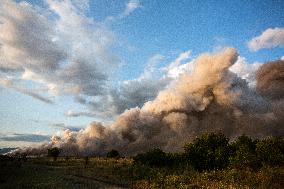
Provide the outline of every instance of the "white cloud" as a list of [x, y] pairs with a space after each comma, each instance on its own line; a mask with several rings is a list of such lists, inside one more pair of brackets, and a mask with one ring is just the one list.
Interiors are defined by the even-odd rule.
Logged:
[[91, 117], [95, 117], [95, 114], [91, 112], [77, 112], [72, 110], [68, 110], [66, 113], [66, 116], [71, 117], [77, 117], [82, 116]]
[[166, 75], [171, 78], [178, 78], [180, 74], [181, 74], [188, 71], [192, 70], [193, 63], [191, 62], [186, 63], [182, 64], [182, 62], [186, 61], [190, 58], [191, 52], [192, 51], [186, 51], [182, 53], [176, 58], [176, 59], [167, 66], [163, 68], [162, 67], [162, 71], [166, 72]]
[[137, 9], [141, 7], [142, 7], [139, 1], [140, 0], [130, 0], [127, 4], [125, 9], [122, 15], [125, 16], [127, 16]]
[[8, 134], [0, 133], [0, 141], [19, 141], [34, 142], [38, 142], [47, 141], [49, 140], [51, 136], [47, 135], [35, 134], [29, 134], [16, 133]]
[[115, 16], [108, 16], [105, 21], [108, 22], [113, 22], [117, 20], [120, 20], [128, 16], [137, 9], [142, 7], [142, 6], [139, 1], [140, 0], [130, 0], [126, 5], [124, 11], [121, 13]]
[[74, 6], [80, 11], [88, 11], [90, 2], [90, 0], [71, 0]]
[[265, 48], [284, 47], [284, 28], [270, 28], [266, 30], [259, 36], [255, 37], [248, 42], [248, 47], [253, 51], [257, 51], [264, 48]]
[[237, 61], [229, 68], [230, 71], [237, 74], [238, 76], [239, 77], [246, 80], [248, 83], [250, 87], [254, 87], [256, 83], [256, 80], [255, 75], [257, 71], [260, 67], [260, 66], [264, 64], [257, 62], [249, 64], [244, 57], [239, 56]]
[[[71, 94], [76, 95], [80, 94], [88, 96], [95, 96], [104, 94], [108, 77], [117, 66], [119, 59], [111, 50], [115, 42], [115, 35], [101, 24], [96, 22], [92, 19], [85, 16], [83, 10], [88, 9], [88, 0], [85, 0], [81, 7], [76, 1], [71, 1], [47, 0], [47, 4], [50, 9], [48, 14], [26, 2], [17, 3], [12, 1], [5, 0], [0, 2], [0, 9], [1, 13], [0, 20], [1, 23], [0, 28], [0, 71], [3, 77], [12, 77], [18, 80], [22, 80], [21, 84], [30, 81], [43, 86], [48, 90], [51, 95]], [[19, 92], [32, 96], [37, 99], [48, 102], [42, 96], [23, 86], [7, 85], [4, 87], [9, 87]]]
[[36, 99], [48, 104], [52, 104], [54, 103], [52, 99], [51, 101], [51, 97], [46, 97], [48, 96], [40, 94], [34, 89], [28, 88], [24, 86], [20, 80], [16, 80], [10, 77], [0, 75], [0, 86], [7, 88], [12, 89], [16, 91], [32, 97], [35, 99]]
[[54, 123], [50, 125], [53, 127], [58, 128], [62, 130], [67, 130], [68, 128], [68, 130], [77, 132], [81, 130], [83, 128], [79, 126], [73, 126], [67, 125], [64, 123]]
[[93, 98], [88, 100], [81, 96], [76, 97], [77, 102], [88, 106], [91, 112], [80, 112], [70, 111], [66, 113], [67, 116], [72, 117], [84, 116], [93, 117], [97, 116], [104, 117], [113, 117], [123, 112], [127, 109], [139, 106], [140, 107], [146, 102], [155, 98], [159, 91], [165, 88], [169, 84], [170, 80], [168, 77], [163, 76], [160, 72], [158, 68], [158, 64], [166, 58], [160, 54], [154, 54], [147, 62], [144, 71], [140, 76], [134, 79], [127, 80], [120, 82], [117, 88], [110, 89], [109, 93], [107, 93], [103, 96]]
[[162, 55], [160, 54], [156, 54], [154, 55], [147, 61], [144, 71], [140, 76], [139, 78], [150, 78], [154, 76], [157, 77], [160, 75], [158, 73], [154, 73], [158, 71], [157, 68], [158, 64], [166, 58]]
[[55, 70], [59, 67], [61, 61], [66, 58], [66, 54], [53, 40], [55, 33], [55, 31], [48, 19], [40, 15], [30, 4], [22, 2], [17, 4], [11, 1], [3, 0], [0, 4], [0, 9], [1, 13], [0, 20], [3, 23], [0, 27], [0, 63], [2, 67], [13, 69], [31, 69], [37, 72], [51, 72]]

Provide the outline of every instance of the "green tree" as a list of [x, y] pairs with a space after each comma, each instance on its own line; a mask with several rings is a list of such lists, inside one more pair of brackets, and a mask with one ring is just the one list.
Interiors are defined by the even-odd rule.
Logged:
[[184, 153], [167, 153], [166, 156], [166, 161], [167, 159], [166, 165], [172, 167], [182, 167], [183, 167], [183, 169], [186, 164], [186, 158]]
[[284, 138], [282, 137], [270, 137], [259, 141], [256, 146], [256, 150], [257, 156], [263, 165], [268, 165], [272, 166], [283, 165], [284, 163]]
[[230, 151], [229, 140], [224, 134], [219, 132], [220, 133], [206, 133], [195, 139], [192, 143], [188, 144], [186, 144], [184, 148], [185, 150], [185, 154], [186, 158], [189, 162], [195, 169], [200, 171], [205, 170], [220, 169], [225, 167], [228, 166], [229, 160]]
[[53, 157], [53, 160], [56, 161], [58, 156], [59, 156], [60, 152], [60, 149], [56, 147], [54, 147], [49, 149], [48, 150], [48, 157]]
[[112, 149], [112, 150], [108, 152], [106, 156], [109, 158], [119, 158], [120, 156], [119, 152], [116, 150]]
[[165, 152], [158, 148], [156, 148], [144, 153], [138, 154], [133, 158], [134, 160], [134, 164], [140, 164], [147, 165], [153, 167], [161, 167], [167, 165], [168, 160], [167, 155]]
[[249, 167], [252, 168], [256, 168], [260, 166], [260, 162], [258, 160], [256, 153], [256, 145], [258, 141], [256, 140], [252, 140], [250, 137], [243, 135], [239, 137], [238, 138], [238, 139], [231, 144], [231, 148], [232, 152], [230, 159], [230, 164], [231, 162], [232, 167], [239, 168], [241, 168], [240, 169]]

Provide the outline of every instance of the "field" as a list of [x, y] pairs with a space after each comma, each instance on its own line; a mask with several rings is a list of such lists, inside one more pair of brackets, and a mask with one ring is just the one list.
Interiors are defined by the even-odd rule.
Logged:
[[169, 168], [170, 167], [156, 168], [140, 165], [133, 165], [133, 160], [130, 158], [122, 158], [118, 159], [108, 158], [82, 158], [68, 157], [70, 158], [59, 157], [56, 162], [52, 158], [43, 157], [41, 158], [29, 158], [25, 159], [5, 158], [1, 158], [0, 188], [25, 188], [29, 189], [36, 188], [56, 189], [73, 188], [138, 188], [228, 188], [276, 188], [274, 189], [284, 188], [284, 167], [263, 167], [257, 170], [244, 169], [240, 170], [226, 168], [228, 169], [198, 172], [189, 167]]

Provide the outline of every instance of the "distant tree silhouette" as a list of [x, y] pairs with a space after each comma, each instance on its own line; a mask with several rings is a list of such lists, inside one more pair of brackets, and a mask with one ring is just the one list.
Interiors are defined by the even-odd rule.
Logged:
[[60, 152], [60, 149], [56, 147], [55, 147], [48, 149], [48, 155], [49, 157], [53, 157], [53, 160], [56, 161], [58, 156], [59, 156]]
[[118, 151], [113, 149], [112, 150], [108, 152], [106, 156], [109, 158], [116, 158], [120, 157], [120, 155]]

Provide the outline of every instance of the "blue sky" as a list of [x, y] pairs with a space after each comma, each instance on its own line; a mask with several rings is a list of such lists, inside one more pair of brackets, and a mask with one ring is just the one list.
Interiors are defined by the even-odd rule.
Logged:
[[[54, 42], [59, 52], [67, 56], [57, 60], [61, 66], [83, 57], [88, 64], [93, 65], [92, 60], [99, 63], [94, 68], [94, 80], [90, 76], [66, 79], [61, 75], [53, 81], [51, 71], [49, 75], [44, 74], [45, 70], [50, 68], [31, 66], [22, 62], [33, 60], [33, 64], [37, 64], [36, 60], [41, 60], [42, 57], [24, 58], [17, 54], [22, 60], [20, 68], [38, 74], [38, 69], [44, 73], [36, 78], [28, 74], [24, 77], [24, 72], [3, 72], [2, 79], [13, 79], [13, 84], [6, 84], [0, 85], [0, 147], [15, 146], [21, 146], [18, 141], [5, 140], [5, 136], [17, 137], [15, 134], [51, 135], [65, 128], [83, 128], [92, 121], [97, 121], [110, 123], [120, 112], [113, 101], [104, 104], [100, 103], [112, 97], [113, 91], [120, 89], [115, 93], [123, 97], [126, 92], [121, 87], [126, 80], [130, 81], [147, 76], [142, 74], [147, 72], [147, 66], [154, 64], [155, 74], [164, 75], [159, 70], [172, 62], [183, 52], [190, 51], [190, 58], [183, 63], [192, 59], [204, 52], [212, 52], [227, 46], [235, 47], [241, 56], [245, 58], [247, 64], [260, 63], [281, 58], [284, 54], [283, 46], [284, 8], [284, 1], [191, 1], [187, 0], [173, 1], [133, 0], [119, 1], [109, 0], [69, 1], [65, 4], [61, 4], [56, 1], [28, 0], [27, 2], [32, 8], [22, 7], [23, 11], [36, 10], [36, 14], [24, 19], [31, 19], [37, 15], [43, 15], [49, 21], [51, 30], [46, 36], [52, 35], [61, 38]], [[92, 20], [91, 24], [82, 29], [94, 34], [78, 34], [81, 30], [82, 25], [73, 22], [69, 25], [64, 25], [66, 20], [58, 18], [63, 7], [71, 5], [77, 8], [73, 13], [83, 21]], [[249, 48], [248, 43], [254, 38], [259, 36], [269, 29], [272, 29], [271, 34], [279, 43], [270, 44], [257, 42], [255, 49]], [[155, 85], [150, 88], [155, 92], [142, 97], [143, 101], [137, 103], [137, 98], [128, 106], [119, 106], [127, 108], [135, 105], [136, 101], [138, 106], [151, 99], [156, 95], [158, 90], [153, 89]], [[101, 94], [102, 89], [98, 88], [91, 90], [92, 84], [75, 92], [76, 87], [94, 81], [99, 82], [98, 86], [107, 89]], [[22, 4], [18, 1], [10, 6], [11, 10], [1, 10], [4, 16], [13, 17], [13, 12], [9, 12]], [[0, 40], [0, 48], [5, 46], [5, 40], [11, 28], [7, 27], [1, 28], [5, 35]], [[6, 50], [1, 56], [0, 62], [9, 61], [14, 62]], [[35, 93], [31, 94], [31, 90], [49, 99], [53, 103], [47, 103], [37, 99]], [[15, 39], [19, 46], [12, 46], [19, 49], [28, 48], [22, 46], [21, 36], [17, 36], [15, 31]], [[65, 91], [59, 94], [53, 94], [50, 86], [56, 86], [56, 90]], [[96, 73], [103, 73], [106, 78], [100, 79], [96, 78]], [[61, 88], [70, 81], [70, 89]], [[2, 67], [9, 66], [13, 63], [5, 62]], [[34, 32], [38, 31], [30, 27], [27, 32]], [[281, 31], [279, 35], [274, 32], [277, 27]], [[160, 79], [152, 76], [153, 83]], [[156, 63], [150, 63], [154, 56]], [[34, 40], [27, 35], [26, 40]], [[69, 68], [66, 73], [74, 73]], [[100, 37], [107, 41], [100, 42]], [[11, 69], [18, 69], [18, 64]], [[40, 48], [33, 44], [33, 48]], [[46, 44], [43, 48], [50, 48]], [[100, 112], [107, 112], [100, 116]], [[8, 0], [2, 3], [9, 4]], [[126, 88], [132, 86], [125, 84]], [[48, 55], [43, 54], [43, 59]], [[77, 51], [80, 56], [76, 57]], [[78, 36], [83, 38], [78, 40]], [[48, 41], [44, 37], [43, 41]], [[68, 43], [63, 42], [68, 39]]]

